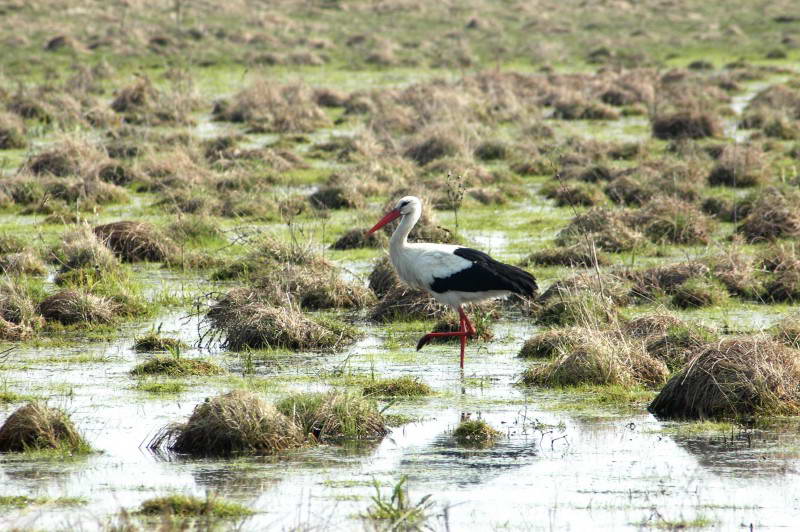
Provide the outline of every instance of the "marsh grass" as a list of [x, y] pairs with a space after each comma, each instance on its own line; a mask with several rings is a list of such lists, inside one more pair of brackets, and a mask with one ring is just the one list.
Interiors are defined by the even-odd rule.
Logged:
[[431, 395], [433, 391], [431, 387], [417, 378], [410, 376], [404, 376], [395, 378], [379, 379], [375, 380], [364, 385], [363, 392], [365, 396], [388, 397], [414, 397]]
[[233, 519], [245, 517], [252, 515], [253, 511], [242, 505], [219, 498], [210, 496], [204, 499], [186, 495], [175, 494], [149, 499], [142, 502], [137, 513], [150, 516], [172, 516], [184, 518], [210, 517], [221, 519]]
[[155, 450], [166, 448], [177, 453], [204, 456], [227, 456], [235, 454], [272, 454], [302, 445], [303, 435], [293, 421], [282, 414], [273, 406], [265, 402], [254, 393], [237, 390], [210, 399], [196, 406], [187, 422], [168, 425], [156, 434], [148, 444], [148, 448]]
[[278, 402], [277, 407], [280, 412], [295, 421], [305, 435], [321, 442], [348, 440], [362, 440], [381, 439], [387, 432], [384, 419], [373, 400], [355, 392], [334, 391], [327, 393], [307, 393], [292, 395]]
[[155, 375], [162, 375], [172, 377], [203, 376], [218, 375], [226, 372], [222, 368], [215, 363], [207, 360], [185, 358], [172, 355], [159, 355], [137, 365], [130, 372], [132, 376]]
[[472, 420], [467, 419], [461, 422], [453, 432], [453, 437], [458, 444], [463, 446], [484, 447], [488, 447], [494, 444], [498, 438], [502, 436], [502, 433], [493, 428], [486, 422], [480, 419]]
[[177, 339], [160, 335], [158, 332], [152, 331], [143, 336], [135, 338], [133, 348], [137, 352], [178, 352], [182, 350], [188, 349], [188, 345]]
[[60, 453], [72, 455], [87, 454], [92, 452], [92, 448], [78, 431], [67, 414], [61, 409], [48, 407], [44, 402], [31, 402], [19, 408], [8, 417], [0, 428], [0, 452], [21, 452], [50, 450]]
[[587, 330], [583, 338], [570, 345], [559, 344], [553, 359], [543, 365], [534, 365], [525, 370], [520, 381], [524, 384], [555, 387], [587, 384], [655, 387], [664, 383], [668, 376], [668, 370], [664, 363], [651, 357], [645, 350], [642, 341], [625, 339], [615, 331]]
[[416, 504], [411, 501], [406, 485], [407, 477], [403, 476], [392, 488], [391, 495], [387, 497], [382, 491], [379, 483], [374, 480], [375, 494], [372, 498], [372, 504], [361, 517], [370, 521], [372, 526], [379, 530], [394, 530], [417, 531], [426, 530], [425, 523], [429, 518], [429, 513], [432, 506], [431, 495], [423, 496]]
[[800, 411], [800, 363], [794, 350], [764, 337], [728, 338], [715, 344], [708, 344], [694, 356], [681, 371], [674, 375], [649, 406], [650, 411], [666, 418], [707, 419], [746, 418], [754, 416], [793, 415]]

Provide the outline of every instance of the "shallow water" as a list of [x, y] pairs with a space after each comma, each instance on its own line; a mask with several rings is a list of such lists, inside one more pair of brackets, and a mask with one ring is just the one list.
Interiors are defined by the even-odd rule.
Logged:
[[[347, 352], [335, 355], [295, 355], [256, 363], [257, 373], [279, 379], [282, 385], [268, 395], [273, 399], [291, 390], [324, 389], [323, 379], [313, 378], [343, 367], [345, 372], [386, 376], [415, 375], [439, 392], [432, 398], [396, 402], [388, 412], [409, 415], [420, 420], [394, 429], [381, 443], [353, 448], [326, 446], [295, 452], [276, 459], [194, 460], [155, 455], [141, 447], [162, 425], [184, 419], [203, 398], [230, 389], [223, 380], [196, 380], [184, 394], [159, 398], [131, 389], [135, 381], [126, 372], [144, 357], [131, 351], [132, 338], [150, 328], [148, 323], [125, 330], [122, 341], [62, 350], [58, 353], [103, 353], [109, 362], [84, 364], [35, 363], [37, 357], [52, 355], [52, 350], [27, 349], [14, 352], [4, 377], [15, 391], [49, 395], [51, 404], [66, 408], [100, 454], [72, 461], [35, 461], [8, 455], [0, 458], [0, 484], [3, 494], [85, 497], [89, 504], [73, 508], [44, 507], [0, 513], [2, 527], [59, 529], [79, 522], [82, 529], [99, 529], [120, 507], [131, 509], [147, 498], [170, 493], [215, 494], [242, 502], [259, 513], [243, 522], [242, 530], [278, 529], [305, 524], [338, 531], [361, 527], [357, 517], [369, 504], [376, 480], [387, 490], [405, 474], [413, 501], [432, 493], [436, 529], [511, 529], [534, 530], [639, 529], [642, 523], [658, 524], [659, 520], [708, 519], [714, 529], [726, 530], [752, 523], [760, 529], [791, 527], [800, 515], [799, 451], [797, 431], [775, 431], [678, 437], [642, 409], [627, 413], [599, 409], [562, 411], [558, 406], [570, 396], [545, 390], [525, 390], [513, 384], [526, 364], [515, 357], [520, 341], [535, 329], [517, 322], [502, 322], [495, 327], [495, 341], [469, 346], [465, 376], [458, 370], [456, 345], [428, 346], [421, 354], [413, 351], [417, 334], [396, 334], [400, 348], [385, 349], [386, 334], [382, 327], [365, 326], [369, 335]], [[506, 435], [491, 449], [461, 449], [450, 439], [450, 432], [464, 416], [483, 418]], [[191, 343], [197, 342], [198, 319], [174, 312], [159, 319], [163, 331]], [[238, 362], [214, 350], [215, 355], [235, 369]], [[57, 391], [47, 391], [52, 383], [58, 383]], [[16, 405], [3, 407], [6, 416]], [[12, 369], [25, 361], [24, 369]]]

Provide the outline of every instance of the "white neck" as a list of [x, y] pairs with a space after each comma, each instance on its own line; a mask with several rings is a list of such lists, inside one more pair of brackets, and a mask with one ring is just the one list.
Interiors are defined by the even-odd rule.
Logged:
[[410, 212], [402, 217], [400, 223], [394, 232], [390, 240], [390, 253], [394, 253], [401, 250], [407, 246], [407, 238], [410, 232], [418, 221], [421, 215], [421, 208], [415, 208]]

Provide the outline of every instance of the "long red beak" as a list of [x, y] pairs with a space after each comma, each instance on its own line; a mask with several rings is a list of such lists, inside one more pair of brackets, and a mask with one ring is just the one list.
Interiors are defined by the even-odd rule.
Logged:
[[399, 209], [394, 209], [388, 213], [373, 227], [366, 233], [367, 235], [371, 234], [390, 222], [401, 216], [401, 213]]

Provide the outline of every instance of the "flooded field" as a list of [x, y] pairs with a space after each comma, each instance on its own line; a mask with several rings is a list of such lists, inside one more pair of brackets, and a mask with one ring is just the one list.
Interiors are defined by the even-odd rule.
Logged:
[[[49, 0], [41, 5], [1, 5], [0, 102], [0, 530], [792, 530], [800, 518], [800, 75], [796, 63], [800, 24], [789, 2], [725, 6], [685, 0], [671, 8], [652, 1], [588, 7], [571, 3], [424, 5], [402, 2], [234, 3], [216, 6], [135, 2], [122, 8]], [[539, 290], [532, 299], [513, 297], [468, 308], [477, 328], [460, 370], [457, 341], [414, 349], [425, 332], [456, 330], [457, 314], [402, 284], [386, 260], [389, 233], [364, 234], [403, 195], [421, 197], [424, 214], [411, 239], [471, 246], [536, 275]], [[65, 14], [57, 32], [48, 18], [53, 9]]]

